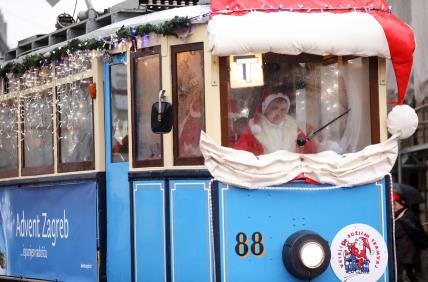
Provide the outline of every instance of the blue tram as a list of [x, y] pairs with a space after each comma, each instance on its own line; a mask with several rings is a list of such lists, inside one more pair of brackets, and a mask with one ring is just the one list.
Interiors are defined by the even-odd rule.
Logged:
[[408, 106], [396, 106], [387, 117], [387, 100], [385, 86], [385, 58], [391, 58], [396, 71], [400, 102], [407, 83], [414, 43], [411, 31], [391, 14], [384, 1], [334, 1], [321, 5], [316, 1], [284, 1], [271, 1], [269, 8], [254, 2], [212, 1], [211, 6], [190, 2], [187, 7], [176, 3], [137, 3], [141, 15], [122, 20], [120, 10], [110, 23], [106, 15], [87, 20], [93, 30], [82, 30], [83, 21], [21, 43], [1, 69], [0, 156], [0, 276], [7, 280], [25, 279], [67, 281], [392, 281], [395, 277], [390, 171], [397, 155], [398, 139], [409, 137], [417, 126], [417, 118]]

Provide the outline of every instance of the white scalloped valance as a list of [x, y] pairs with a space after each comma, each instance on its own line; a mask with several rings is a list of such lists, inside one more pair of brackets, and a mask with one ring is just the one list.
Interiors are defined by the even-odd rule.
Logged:
[[359, 152], [340, 155], [332, 151], [326, 151], [315, 154], [302, 154], [285, 151], [279, 151], [269, 154], [257, 156], [249, 152], [234, 149], [217, 145], [206, 133], [202, 132], [200, 140], [200, 148], [205, 159], [205, 164], [214, 178], [225, 183], [251, 189], [261, 187], [280, 185], [288, 182], [303, 174], [307, 177], [318, 182], [347, 187], [371, 183], [379, 180], [389, 173], [395, 162], [398, 151], [398, 141], [399, 135], [395, 135], [384, 142], [368, 146]]

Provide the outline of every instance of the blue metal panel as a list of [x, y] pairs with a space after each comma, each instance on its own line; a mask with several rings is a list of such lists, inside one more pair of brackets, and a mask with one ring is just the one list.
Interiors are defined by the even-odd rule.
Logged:
[[212, 282], [214, 278], [213, 259], [213, 249], [209, 222], [210, 218], [209, 211], [209, 199], [208, 195], [209, 181], [199, 180], [170, 181], [170, 207], [171, 261], [171, 280], [178, 282], [196, 281], [201, 282], [205, 281]]
[[133, 191], [134, 245], [134, 273], [135, 281], [156, 282], [166, 281], [166, 269], [165, 216], [165, 206], [164, 181], [139, 181], [133, 183]]
[[[221, 267], [221, 281], [226, 282], [247, 281], [268, 281], [272, 282], [293, 281], [300, 281], [287, 272], [282, 261], [282, 249], [285, 241], [293, 233], [302, 229], [314, 231], [327, 240], [330, 244], [338, 231], [349, 224], [358, 223], [366, 224], [376, 229], [387, 242], [385, 180], [377, 183], [350, 188], [317, 191], [289, 190], [274, 191], [270, 190], [249, 190], [230, 187], [220, 184], [219, 191], [219, 216]], [[235, 251], [237, 236], [241, 231], [248, 236], [248, 245], [252, 244], [251, 235], [259, 231], [263, 236], [263, 244], [266, 251], [260, 256], [256, 256], [251, 253], [244, 257], [240, 257]], [[330, 265], [325, 272], [311, 281], [338, 281]], [[388, 268], [379, 281], [389, 281]], [[317, 187], [309, 184], [296, 184], [300, 187]], [[283, 187], [297, 186], [295, 184], [288, 184]]]
[[22, 187], [1, 187], [0, 194], [1, 211], [0, 216], [0, 249], [4, 263], [0, 269], [0, 275], [64, 281], [98, 281], [96, 234], [96, 202], [97, 190], [95, 181], [83, 181], [81, 182], [46, 184]]
[[111, 152], [112, 148], [111, 139], [110, 90], [110, 65], [124, 63], [127, 57], [123, 54], [114, 56], [112, 64], [104, 64], [104, 76], [105, 120], [106, 164], [106, 181], [107, 215], [107, 276], [109, 281], [131, 281], [131, 255], [130, 218], [129, 183], [128, 180], [128, 162], [114, 163], [111, 162]]

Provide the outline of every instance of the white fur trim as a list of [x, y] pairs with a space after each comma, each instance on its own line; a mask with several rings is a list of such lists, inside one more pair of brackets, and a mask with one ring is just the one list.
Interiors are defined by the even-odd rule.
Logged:
[[414, 109], [407, 105], [399, 105], [394, 107], [388, 115], [387, 122], [388, 131], [392, 135], [398, 135], [400, 139], [404, 139], [410, 137], [416, 131], [418, 124], [418, 117]]
[[364, 12], [334, 13], [299, 13], [286, 11], [273, 13], [257, 12], [252, 12], [242, 16], [218, 15], [213, 16], [208, 25], [209, 41], [209, 48], [214, 55], [222, 56], [234, 54], [261, 53], [271, 52], [283, 54], [296, 55], [303, 53], [322, 55], [354, 55], [366, 57], [375, 56], [390, 58], [389, 47], [383, 28], [373, 16]]
[[278, 98], [282, 98], [282, 99], [286, 100], [288, 106], [287, 109], [287, 114], [290, 108], [290, 100], [287, 95], [284, 94], [280, 92], [277, 93], [268, 95], [263, 101], [262, 104], [262, 113], [264, 114], [267, 108], [272, 101]]
[[253, 135], [257, 135], [261, 133], [262, 130], [260, 125], [256, 123], [255, 123], [253, 119], [251, 119], [249, 123], [249, 126], [251, 131]]

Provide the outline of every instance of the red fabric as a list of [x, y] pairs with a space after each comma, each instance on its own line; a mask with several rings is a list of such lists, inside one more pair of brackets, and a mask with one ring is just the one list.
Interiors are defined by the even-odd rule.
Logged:
[[393, 192], [393, 201], [400, 203], [404, 203], [404, 202], [400, 196], [395, 192]]
[[408, 25], [401, 21], [394, 15], [390, 13], [387, 13], [371, 11], [370, 14], [380, 23], [384, 30], [388, 43], [392, 62], [397, 82], [398, 96], [399, 99], [393, 104], [402, 104], [404, 100], [413, 62], [413, 53], [415, 49], [415, 43], [413, 30]]
[[262, 7], [267, 8], [273, 7], [274, 8], [282, 6], [284, 9], [301, 7], [302, 4], [304, 8], [325, 8], [326, 4], [333, 7], [341, 7], [346, 8], [349, 4], [352, 7], [370, 7], [372, 4], [374, 7], [387, 9], [389, 6], [385, 0], [260, 0], [256, 1], [252, 0], [212, 0], [211, 3], [211, 8], [213, 12], [225, 10], [228, 5], [230, 10], [253, 9]]
[[200, 156], [201, 154], [199, 150], [199, 144], [201, 129], [201, 118], [196, 118], [188, 115], [185, 121], [182, 129], [179, 136], [179, 157], [189, 157]]
[[[406, 24], [390, 13], [386, 11], [367, 10], [379, 23], [383, 28], [389, 46], [391, 58], [397, 82], [398, 96], [398, 101], [391, 104], [402, 104], [404, 99], [413, 62], [413, 53], [415, 48], [415, 44], [413, 30]], [[220, 11], [224, 11], [228, 8], [235, 15], [241, 15], [247, 12], [239, 10], [266, 8], [277, 8], [282, 7], [284, 10], [291, 11], [290, 8], [321, 9], [326, 8], [326, 4], [330, 8], [344, 8], [349, 7], [359, 8], [370, 7], [383, 10], [388, 8], [389, 4], [384, 0], [288, 0], [213, 0], [211, 3], [211, 9], [214, 14]], [[350, 12], [353, 10], [329, 10], [329, 12], [338, 13]], [[313, 10], [310, 12], [321, 12], [318, 10]], [[309, 12], [306, 10], [300, 12]]]
[[[264, 150], [263, 146], [256, 138], [251, 131], [250, 127], [248, 125], [242, 132], [237, 142], [233, 147], [235, 149], [251, 152], [256, 156], [264, 154]], [[303, 147], [298, 147], [296, 143], [296, 153], [315, 153], [317, 150], [317, 144], [313, 140], [309, 140]], [[305, 137], [305, 134], [300, 130], [298, 130], [298, 136]]]

